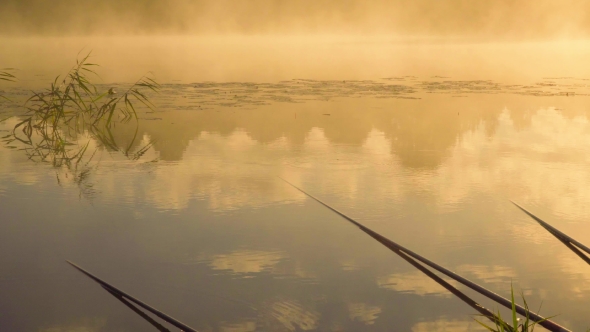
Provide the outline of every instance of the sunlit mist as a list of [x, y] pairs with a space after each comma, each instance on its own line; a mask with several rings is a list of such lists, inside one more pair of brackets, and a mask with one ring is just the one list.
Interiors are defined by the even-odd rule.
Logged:
[[0, 0], [0, 313], [0, 331], [168, 331], [172, 327], [209, 332], [300, 331], [384, 332], [389, 331], [480, 331], [484, 307], [510, 317], [511, 301], [527, 304], [549, 318], [544, 324], [559, 324], [575, 331], [587, 330], [590, 293], [589, 253], [590, 231], [590, 1], [355, 0], [101, 0]]
[[396, 0], [352, 1], [329, 0], [309, 1], [286, 1], [264, 0], [244, 1], [222, 0], [175, 0], [159, 1], [107, 0], [92, 2], [68, 0], [48, 1], [36, 0], [5, 0], [0, 7], [0, 33], [12, 35], [75, 35], [98, 34], [114, 35], [129, 34], [372, 34], [384, 34], [402, 37], [438, 37], [500, 39], [518, 39], [577, 38], [586, 37], [590, 31], [588, 16], [590, 5], [583, 1], [477, 1], [456, 0], [444, 1], [421, 0], [417, 1]]

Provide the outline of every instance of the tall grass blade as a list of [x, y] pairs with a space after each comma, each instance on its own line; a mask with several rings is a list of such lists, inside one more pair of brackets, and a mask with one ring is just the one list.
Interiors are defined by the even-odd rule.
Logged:
[[[516, 305], [514, 297], [514, 293], [512, 285], [511, 286], [511, 300], [512, 306], [511, 308], [513, 327], [516, 328], [518, 327], [518, 320], [516, 310]], [[528, 317], [528, 310], [526, 316]]]
[[[281, 178], [285, 182], [301, 192], [334, 212], [358, 227], [364, 232], [388, 248], [393, 251], [401, 251], [415, 259], [461, 283], [466, 286], [511, 310], [513, 302], [477, 284], [472, 282], [441, 266], [396, 243], [390, 240], [368, 228], [317, 198], [299, 188], [285, 179]], [[537, 314], [530, 311], [522, 306], [515, 304], [515, 308], [516, 312], [523, 316], [529, 315], [533, 321], [539, 322], [540, 325], [551, 331], [571, 331], [566, 328]]]

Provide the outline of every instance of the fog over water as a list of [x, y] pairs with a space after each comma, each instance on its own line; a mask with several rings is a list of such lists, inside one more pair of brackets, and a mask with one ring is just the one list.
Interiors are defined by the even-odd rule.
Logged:
[[306, 0], [302, 1], [270, 0], [237, 1], [227, 0], [112, 0], [90, 1], [62, 0], [53, 1], [35, 0], [3, 0], [0, 6], [0, 34], [21, 35], [151, 34], [342, 34], [384, 34], [400, 37], [446, 37], [493, 40], [502, 39], [533, 39], [584, 38], [590, 34], [590, 5], [587, 1], [515, 0], [487, 1], [452, 0], [446, 1], [414, 0], [380, 0], [366, 1], [344, 0]]
[[[280, 180], [285, 178], [385, 236], [503, 296], [522, 291], [531, 306], [576, 332], [589, 328], [590, 274], [587, 264], [508, 201], [515, 200], [581, 243], [590, 244], [590, 83], [590, 1], [353, 0], [100, 0], [0, 0], [0, 70], [16, 75], [15, 82], [0, 82], [0, 133], [0, 331], [150, 331], [150, 325], [91, 280], [64, 263], [69, 259], [131, 294], [195, 328], [206, 332], [301, 331], [474, 331], [481, 327], [472, 319], [475, 311], [421, 272], [339, 217]], [[24, 104], [28, 97], [56, 83], [63, 94], [62, 80], [78, 59], [89, 53], [98, 75], [88, 77], [97, 87], [98, 104], [121, 97], [144, 74], [161, 84], [157, 93], [137, 85], [153, 105], [150, 109], [136, 102], [137, 118], [116, 114], [105, 122], [87, 122], [85, 116], [58, 126], [15, 127], [43, 102]], [[452, 282], [487, 308], [497, 310], [494, 303]]]

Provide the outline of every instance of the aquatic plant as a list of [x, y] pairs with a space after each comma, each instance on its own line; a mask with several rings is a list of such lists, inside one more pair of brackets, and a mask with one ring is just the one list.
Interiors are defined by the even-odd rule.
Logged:
[[29, 140], [34, 130], [56, 131], [64, 126], [68, 128], [76, 128], [80, 125], [109, 128], [117, 113], [122, 117], [121, 121], [127, 121], [132, 118], [138, 120], [134, 102], [139, 102], [149, 108], [153, 107], [147, 96], [139, 88], [146, 88], [153, 91], [159, 90], [159, 84], [147, 76], [142, 77], [125, 91], [117, 96], [116, 92], [111, 88], [107, 91], [100, 93], [95, 85], [90, 82], [88, 75], [94, 75], [98, 76], [92, 68], [99, 65], [88, 62], [89, 54], [78, 60], [76, 64], [63, 79], [58, 76], [46, 91], [36, 92], [24, 103], [27, 111], [23, 120], [14, 126], [14, 131], [22, 126], [22, 131]]
[[[503, 319], [499, 310], [496, 315], [497, 320], [493, 320], [495, 326], [491, 326], [481, 321], [476, 319], [478, 323], [489, 331], [496, 332], [507, 332], [511, 331], [526, 332], [533, 332], [537, 324], [544, 322], [544, 320], [540, 321], [533, 321], [528, 313], [529, 309], [528, 304], [525, 298], [523, 293], [521, 291], [521, 296], [523, 304], [527, 311], [527, 313], [524, 317], [524, 321], [521, 323], [519, 318], [517, 317], [517, 313], [516, 309], [517, 305], [515, 301], [514, 292], [513, 286], [511, 284], [511, 302], [512, 306], [511, 311], [511, 322], [507, 322]], [[544, 319], [546, 320], [553, 317], [551, 317]], [[536, 311], [540, 311], [541, 307]]]
[[[24, 150], [29, 160], [37, 162], [47, 162], [60, 169], [66, 168], [72, 174], [71, 178], [85, 191], [92, 192], [92, 185], [88, 183], [90, 172], [90, 163], [96, 151], [86, 158], [91, 139], [97, 142], [99, 147], [120, 152], [129, 159], [137, 160], [152, 146], [151, 142], [137, 149], [131, 149], [138, 135], [138, 121], [137, 106], [143, 106], [153, 110], [154, 105], [150, 101], [147, 95], [148, 91], [157, 92], [161, 86], [153, 79], [145, 75], [128, 87], [122, 93], [118, 93], [112, 88], [99, 90], [98, 86], [92, 83], [90, 77], [99, 75], [93, 69], [99, 65], [89, 62], [90, 53], [76, 61], [76, 65], [63, 77], [57, 76], [50, 87], [40, 92], [34, 92], [25, 102], [25, 113], [19, 116], [19, 122], [15, 124], [10, 134], [1, 138], [8, 148]], [[117, 123], [125, 123], [135, 119], [135, 133], [130, 143], [122, 147], [116, 142], [110, 129]], [[7, 81], [14, 80], [14, 76], [6, 71], [0, 78]], [[58, 184], [61, 178], [57, 173]], [[82, 138], [88, 138], [85, 143]]]
[[[13, 82], [17, 79], [16, 78], [13, 74], [9, 73], [15, 69], [11, 68], [3, 68], [5, 69], [0, 69], [0, 81], [4, 81]], [[9, 100], [8, 99], [7, 97], [1, 94], [0, 93], [0, 98]]]
[[[520, 318], [517, 318], [516, 305], [513, 288], [511, 284], [511, 301], [513, 305], [511, 312], [511, 318], [512, 322], [506, 322], [501, 316], [499, 310], [496, 315], [499, 319], [495, 321], [493, 326], [489, 325], [476, 319], [477, 322], [489, 331], [494, 332], [507, 332], [511, 331], [520, 332], [533, 332], [535, 328], [540, 322], [536, 322], [531, 319], [529, 315], [524, 316], [524, 321], [520, 322]], [[523, 293], [521, 291], [521, 296], [523, 303], [524, 307], [528, 310], [528, 305]], [[590, 332], [590, 329], [586, 329], [585, 332]], [[546, 318], [548, 319], [554, 317], [554, 316]], [[482, 316], [486, 315], [479, 315]]]

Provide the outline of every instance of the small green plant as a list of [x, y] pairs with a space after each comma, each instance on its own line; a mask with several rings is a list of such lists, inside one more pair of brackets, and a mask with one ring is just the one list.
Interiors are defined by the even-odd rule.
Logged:
[[[98, 87], [92, 83], [89, 76], [98, 76], [93, 69], [97, 64], [88, 62], [90, 54], [76, 61], [76, 65], [62, 78], [58, 76], [47, 90], [34, 93], [25, 103], [25, 112], [14, 126], [10, 134], [1, 138], [9, 148], [24, 150], [30, 160], [38, 162], [47, 162], [60, 169], [65, 167], [73, 176], [74, 181], [82, 187], [89, 177], [89, 163], [96, 151], [88, 158], [83, 159], [86, 154], [92, 138], [102, 148], [120, 152], [128, 158], [134, 160], [138, 159], [151, 147], [151, 143], [137, 149], [131, 149], [138, 134], [138, 115], [136, 109], [136, 103], [152, 109], [154, 105], [148, 100], [147, 91], [158, 92], [160, 85], [154, 80], [146, 76], [142, 77], [119, 94], [111, 88], [100, 91]], [[131, 142], [121, 148], [110, 131], [116, 123], [125, 123], [135, 119], [135, 134]], [[7, 72], [1, 72], [0, 79], [7, 81], [14, 81], [14, 76]], [[89, 187], [86, 183], [85, 188]]]
[[[481, 321], [476, 319], [477, 322], [488, 330], [495, 332], [508, 332], [512, 331], [525, 332], [530, 332], [534, 331], [536, 325], [543, 321], [536, 322], [531, 320], [528, 314], [529, 311], [529, 307], [523, 293], [521, 291], [521, 297], [523, 301], [523, 305], [527, 312], [527, 314], [524, 318], [524, 321], [520, 322], [520, 318], [517, 317], [516, 304], [514, 294], [513, 286], [511, 284], [511, 301], [512, 305], [511, 314], [511, 322], [509, 323], [502, 319], [500, 311], [497, 312], [496, 316], [496, 320], [494, 320], [494, 326], [487, 325], [487, 324]], [[544, 319], [547, 320], [555, 316]], [[538, 313], [542, 307], [539, 307]]]
[[81, 124], [109, 128], [118, 112], [124, 122], [132, 118], [137, 119], [137, 115], [133, 101], [137, 101], [150, 108], [154, 107], [140, 88], [146, 88], [156, 92], [159, 88], [159, 84], [152, 79], [145, 76], [141, 78], [117, 97], [113, 89], [100, 93], [95, 85], [91, 83], [87, 75], [97, 75], [92, 68], [98, 64], [88, 63], [89, 53], [81, 60], [77, 60], [76, 66], [60, 81], [59, 75], [47, 90], [33, 94], [25, 104], [27, 111], [23, 120], [14, 127], [14, 131], [20, 127], [29, 140], [34, 130], [56, 130], [66, 127], [70, 129], [75, 128]]

